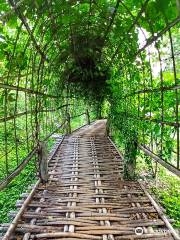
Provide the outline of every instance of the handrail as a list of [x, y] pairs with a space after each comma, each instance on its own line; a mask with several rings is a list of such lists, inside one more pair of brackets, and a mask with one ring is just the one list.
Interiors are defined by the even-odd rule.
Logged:
[[[19, 210], [18, 214], [16, 216], [11, 223], [7, 231], [3, 237], [3, 240], [9, 240], [9, 239], [11, 235], [15, 229], [19, 221], [19, 220], [24, 212], [26, 208], [31, 200], [33, 196], [41, 181], [41, 179], [39, 178], [36, 183], [33, 187], [30, 193]], [[50, 157], [49, 161], [47, 162], [51, 162], [50, 161], [56, 153], [59, 147], [62, 143], [64, 138], [63, 138], [58, 145], [55, 150]]]
[[72, 116], [70, 117], [71, 119], [79, 117], [85, 115], [87, 113], [83, 112], [85, 113], [82, 113], [78, 115]]
[[150, 201], [151, 203], [154, 207], [157, 212], [164, 223], [165, 223], [166, 227], [167, 227], [174, 238], [176, 240], [180, 240], [180, 239], [177, 232], [175, 230], [170, 223], [168, 219], [165, 215], [162, 210], [158, 205], [156, 202], [146, 189], [144, 185], [140, 182], [142, 181], [138, 181], [138, 182], [140, 185], [142, 190], [143, 190]]
[[[179, 170], [170, 163], [166, 162], [161, 158], [147, 148], [147, 146], [141, 144], [137, 144], [138, 148], [153, 160], [156, 162], [157, 162], [167, 169], [168, 170], [179, 177], [180, 177], [180, 170]], [[108, 137], [111, 142], [119, 153], [122, 158], [123, 160], [124, 158], [124, 157], [122, 153], [121, 153], [113, 142], [111, 138], [109, 137], [111, 136]]]
[[138, 148], [143, 151], [146, 155], [152, 158], [152, 159], [160, 164], [174, 174], [180, 177], [180, 170], [179, 170], [172, 165], [161, 158], [148, 149], [147, 148], [146, 146], [139, 144], [138, 143]]
[[72, 116], [69, 118], [75, 118], [79, 117], [83, 115], [87, 115], [88, 112], [88, 114], [93, 112], [94, 111], [89, 111], [91, 112], [87, 111], [85, 112], [84, 112], [78, 115]]
[[12, 120], [16, 118], [30, 114], [40, 113], [47, 112], [54, 112], [66, 107], [70, 105], [71, 104], [64, 104], [66, 105], [58, 106], [60, 107], [53, 109], [55, 108], [49, 109], [42, 109], [37, 111], [35, 110], [29, 111], [31, 110], [27, 111], [21, 112], [14, 115], [7, 116], [2, 118], [0, 118], [0, 123], [2, 123]]
[[[38, 144], [33, 148], [33, 149], [24, 159], [17, 167], [13, 172], [3, 180], [0, 183], [0, 191], [4, 189], [15, 177], [19, 175], [19, 174], [25, 167], [34, 156], [37, 152], [39, 147]], [[66, 122], [66, 119], [63, 123], [50, 134], [42, 141], [40, 142], [45, 142], [59, 129], [63, 127]]]
[[37, 151], [37, 147], [35, 147], [27, 156], [19, 165], [9, 176], [2, 181], [0, 183], [0, 191], [4, 189], [16, 176], [20, 173], [29, 162], [36, 153]]
[[57, 133], [57, 129], [58, 130], [64, 126], [67, 120], [66, 118], [65, 121], [51, 133], [41, 142], [46, 142], [56, 131]]
[[30, 94], [34, 94], [44, 96], [49, 98], [53, 98], [57, 99], [59, 97], [54, 95], [44, 93], [42, 92], [35, 91], [35, 90], [22, 87], [18, 86], [11, 85], [3, 83], [0, 82], [0, 88], [12, 90], [25, 92]]
[[[16, 177], [17, 177], [30, 161], [38, 151], [39, 149], [39, 143], [32, 149], [32, 150], [17, 167], [14, 171], [13, 171], [4, 179], [0, 182], [0, 191], [2, 190], [9, 185], [10, 182]], [[63, 123], [59, 126], [52, 132], [44, 138], [45, 139], [39, 142], [46, 142], [54, 133], [55, 133], [64, 126], [69, 119], [67, 118], [66, 118]], [[81, 116], [85, 114], [87, 114], [88, 111], [81, 114], [74, 116], [73, 116], [69, 118], [72, 119]], [[89, 123], [89, 120], [88, 121]]]

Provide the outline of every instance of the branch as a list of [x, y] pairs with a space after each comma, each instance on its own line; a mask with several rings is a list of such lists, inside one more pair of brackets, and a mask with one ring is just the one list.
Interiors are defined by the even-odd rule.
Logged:
[[111, 18], [111, 20], [104, 35], [104, 41], [105, 41], [109, 32], [114, 21], [115, 17], [117, 13], [117, 12], [120, 2], [122, 2], [122, 0], [117, 0], [117, 1], [113, 14]]
[[[127, 34], [131, 31], [138, 21], [145, 9], [147, 4], [149, 1], [150, 0], [146, 0], [137, 16], [133, 22], [133, 23], [127, 31]], [[122, 43], [121, 43], [120, 43], [115, 51], [115, 52], [112, 57], [111, 59], [115, 59], [115, 58], [119, 51], [119, 47], [120, 48]], [[122, 41], [121, 42], [123, 42], [123, 40], [126, 38], [124, 37]]]
[[42, 51], [35, 38], [31, 31], [31, 30], [27, 22], [27, 20], [23, 14], [23, 13], [20, 12], [19, 9], [16, 4], [14, 4], [12, 0], [8, 0], [9, 3], [13, 8], [16, 14], [22, 22], [26, 29], [35, 47], [37, 51], [41, 56], [44, 61], [47, 61], [47, 58], [43, 51]]
[[21, 87], [19, 87], [12, 85], [1, 83], [0, 84], [0, 88], [6, 89], [19, 91], [26, 92], [30, 94], [42, 95], [43, 96], [51, 98], [58, 98], [58, 96], [56, 96], [40, 92], [36, 91], [32, 90], [34, 89], [29, 89]]
[[[36, 112], [36, 110], [32, 110], [34, 111], [27, 111], [16, 114], [12, 116], [8, 116], [3, 118], [0, 118], [0, 123], [9, 121], [10, 120], [23, 116], [29, 114], [35, 114]], [[67, 106], [68, 105], [66, 104], [64, 105], [63, 105], [57, 108], [51, 109], [43, 109], [39, 111], [38, 112], [38, 113], [47, 112], [53, 112], [58, 111], [58, 110], [63, 108]], [[70, 105], [72, 104], [67, 104], [69, 105]]]
[[164, 28], [163, 30], [156, 34], [158, 35], [151, 37], [148, 39], [147, 38], [147, 43], [140, 49], [139, 49], [135, 55], [136, 56], [138, 55], [150, 45], [163, 35], [165, 33], [168, 31], [174, 26], [178, 23], [180, 22], [180, 16], [179, 16], [175, 19]]

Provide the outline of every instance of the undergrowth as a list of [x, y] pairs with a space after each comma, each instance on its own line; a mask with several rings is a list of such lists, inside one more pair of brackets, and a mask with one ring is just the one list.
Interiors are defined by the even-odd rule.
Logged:
[[31, 163], [27, 165], [25, 169], [21, 172], [21, 174], [14, 179], [9, 185], [6, 189], [0, 192], [0, 223], [3, 223], [11, 221], [8, 215], [9, 211], [13, 210], [17, 209], [16, 208], [15, 204], [17, 200], [21, 198], [20, 195], [27, 190], [28, 186], [32, 184], [36, 181], [35, 170], [35, 165], [33, 161]]
[[159, 178], [158, 176], [156, 187], [155, 185], [154, 187], [152, 183], [150, 188], [152, 193], [154, 193], [157, 198], [161, 204], [166, 210], [166, 214], [171, 218], [175, 220], [176, 221], [172, 224], [176, 227], [180, 229], [180, 197], [179, 199], [180, 193], [180, 181], [177, 177], [170, 175], [169, 175], [163, 171], [162, 172], [164, 173], [159, 174]]
[[142, 157], [138, 157], [137, 160], [137, 168], [136, 170], [138, 179], [139, 178], [143, 178], [146, 182], [149, 188], [149, 190], [154, 196], [161, 206], [165, 209], [165, 213], [169, 218], [174, 220], [175, 221], [171, 224], [176, 228], [180, 229], [180, 197], [179, 199], [180, 193], [180, 179], [176, 176], [172, 174], [158, 164], [156, 178], [154, 175], [154, 171], [155, 165], [156, 164], [151, 161], [147, 161], [147, 159], [144, 160]]

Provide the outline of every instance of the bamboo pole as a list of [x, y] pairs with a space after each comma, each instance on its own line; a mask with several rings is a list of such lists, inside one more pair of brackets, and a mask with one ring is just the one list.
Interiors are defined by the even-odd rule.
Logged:
[[164, 214], [163, 212], [155, 201], [152, 197], [148, 192], [141, 182], [139, 181], [138, 181], [142, 189], [145, 193], [158, 213], [158, 214], [164, 222], [166, 226], [167, 227], [174, 238], [176, 240], [180, 240], [180, 238], [176, 232], [173, 228], [171, 224], [169, 222], [167, 218]]
[[36, 190], [40, 183], [40, 178], [35, 185], [27, 198], [24, 202], [24, 203], [20, 209], [16, 216], [13, 220], [4, 236], [2, 240], [9, 240], [14, 231], [18, 224], [18, 222], [22, 216], [26, 208], [30, 202], [32, 198], [35, 193]]
[[47, 144], [43, 142], [41, 142], [40, 141], [39, 146], [38, 152], [39, 162], [40, 178], [43, 183], [46, 183], [48, 180], [48, 165], [47, 150]]
[[86, 109], [86, 115], [87, 121], [87, 125], [90, 125], [90, 117], [88, 109]]
[[20, 173], [29, 162], [35, 154], [37, 150], [37, 147], [33, 149], [29, 154], [20, 164], [7, 178], [0, 183], [0, 191], [6, 187], [16, 176]]
[[173, 166], [166, 162], [162, 159], [149, 150], [143, 146], [139, 144], [138, 145], [138, 146], [145, 154], [149, 156], [155, 161], [159, 163], [164, 167], [176, 175], [180, 177], [180, 170], [177, 169]]
[[67, 134], [71, 134], [71, 118], [69, 113], [67, 113]]

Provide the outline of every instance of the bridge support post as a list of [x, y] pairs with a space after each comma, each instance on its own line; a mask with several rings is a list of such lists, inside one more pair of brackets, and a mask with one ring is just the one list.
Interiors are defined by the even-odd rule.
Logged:
[[69, 113], [67, 113], [67, 134], [71, 134], [71, 118]]
[[88, 109], [86, 109], [86, 112], [87, 124], [90, 125], [90, 115]]
[[137, 137], [136, 133], [131, 133], [131, 136], [129, 136], [129, 140], [126, 143], [125, 152], [124, 161], [125, 159], [124, 166], [124, 178], [128, 180], [133, 180], [135, 177], [136, 162], [137, 148]]
[[106, 136], [109, 136], [110, 134], [110, 123], [109, 119], [107, 119], [106, 128]]
[[40, 142], [39, 145], [38, 153], [39, 163], [39, 170], [40, 178], [43, 183], [46, 183], [48, 180], [48, 164], [47, 149], [47, 144], [43, 142]]
[[101, 104], [98, 104], [97, 107], [96, 111], [96, 115], [97, 119], [102, 119], [101, 110]]

